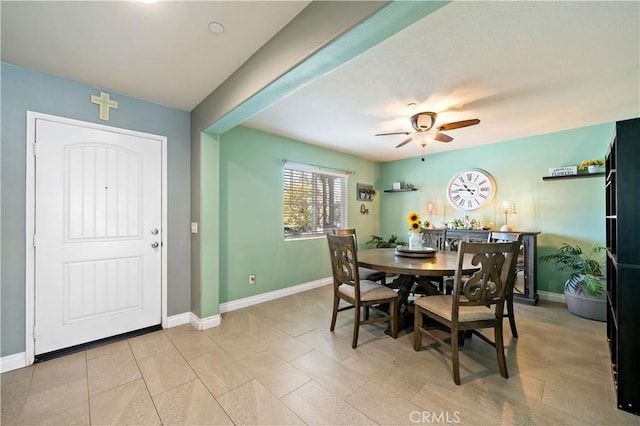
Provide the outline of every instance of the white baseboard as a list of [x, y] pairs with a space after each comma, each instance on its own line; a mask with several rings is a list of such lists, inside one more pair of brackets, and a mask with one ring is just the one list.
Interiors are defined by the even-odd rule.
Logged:
[[[221, 314], [276, 299], [299, 293], [327, 285], [332, 283], [332, 277], [322, 279], [261, 294], [225, 303], [220, 304], [219, 308]], [[198, 330], [203, 330], [221, 325], [222, 319], [221, 315], [216, 315], [201, 319], [191, 312], [184, 313], [168, 317], [167, 322], [167, 328], [173, 327], [189, 323]]]
[[190, 324], [198, 330], [203, 330], [221, 325], [221, 315], [216, 315], [201, 319], [191, 312], [186, 312], [181, 314], [180, 314], [169, 317], [167, 323], [167, 328], [173, 327], [186, 324]]
[[[0, 373], [3, 373], [28, 366], [25, 352], [5, 356], [0, 359]], [[166, 329], [184, 324], [189, 324], [192, 315], [189, 311], [185, 313], [167, 317]]]
[[[261, 294], [225, 303], [220, 304], [220, 313], [224, 313], [276, 299], [328, 285], [332, 283], [332, 277], [322, 279]], [[203, 330], [221, 325], [222, 319], [220, 314], [201, 319], [191, 312], [183, 313], [167, 317], [166, 328], [170, 328], [185, 324], [190, 324], [198, 330]], [[27, 366], [25, 352], [5, 356], [0, 359], [0, 365], [2, 373]]]
[[216, 315], [204, 318], [201, 319], [194, 314], [190, 313], [190, 322], [193, 327], [200, 331], [211, 328], [216, 327], [221, 325], [221, 315]]
[[[191, 312], [187, 312], [167, 317], [166, 328], [174, 327], [185, 324], [190, 324], [198, 330], [203, 330], [221, 325], [221, 316], [217, 315], [202, 319], [199, 318]], [[6, 356], [0, 358], [0, 372], [3, 373], [17, 369], [22, 368], [27, 366], [26, 353], [22, 352]]]
[[186, 312], [181, 314], [170, 316], [167, 319], [166, 328], [170, 328], [185, 324], [189, 324], [190, 320], [191, 312]]
[[0, 372], [3, 373], [25, 367], [27, 366], [26, 353], [22, 352], [23, 353], [18, 353], [6, 356], [0, 358]]
[[265, 293], [220, 304], [220, 313], [224, 313], [247, 307], [269, 301], [284, 297], [324, 286], [332, 283], [333, 279], [330, 277], [322, 279]]
[[566, 304], [565, 294], [562, 294], [544, 291], [537, 291], [540, 300], [543, 300], [555, 302]]

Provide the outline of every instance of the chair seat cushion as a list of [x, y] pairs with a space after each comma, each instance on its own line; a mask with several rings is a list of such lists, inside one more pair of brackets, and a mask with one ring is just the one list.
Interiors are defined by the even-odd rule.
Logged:
[[[453, 299], [451, 295], [434, 295], [432, 296], [426, 296], [415, 299], [415, 305], [450, 321], [452, 316], [452, 307]], [[459, 306], [459, 321], [463, 322], [495, 319], [495, 309], [484, 306]]]
[[[374, 282], [366, 280], [360, 280], [360, 297], [362, 301], [369, 301], [393, 298], [397, 296], [397, 294], [394, 290]], [[341, 284], [338, 289], [339, 293], [351, 298], [355, 298], [355, 289], [353, 286], [346, 284]]]

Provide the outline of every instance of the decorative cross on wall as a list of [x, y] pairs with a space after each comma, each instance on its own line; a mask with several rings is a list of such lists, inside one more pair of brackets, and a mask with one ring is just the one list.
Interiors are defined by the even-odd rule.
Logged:
[[110, 95], [104, 92], [100, 92], [100, 96], [91, 95], [90, 102], [99, 105], [99, 119], [107, 121], [109, 120], [109, 108], [118, 109], [118, 102], [110, 99]]

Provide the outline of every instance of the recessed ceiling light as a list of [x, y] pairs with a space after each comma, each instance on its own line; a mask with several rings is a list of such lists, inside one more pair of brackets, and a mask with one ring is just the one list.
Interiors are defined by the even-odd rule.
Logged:
[[137, 0], [140, 2], [148, 4], [152, 4], [157, 2], [157, 0]]
[[222, 33], [224, 30], [224, 26], [221, 24], [217, 22], [212, 22], [209, 24], [209, 28], [213, 33], [218, 34]]

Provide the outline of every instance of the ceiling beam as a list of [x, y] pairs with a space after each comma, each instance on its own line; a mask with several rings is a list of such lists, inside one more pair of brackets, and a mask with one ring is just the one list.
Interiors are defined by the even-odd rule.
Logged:
[[382, 41], [440, 8], [449, 2], [313, 1], [286, 26], [250, 58], [230, 77], [199, 104], [191, 113], [192, 133], [197, 134], [202, 131], [214, 134], [221, 134], [241, 123], [255, 114], [312, 81], [323, 76]]

